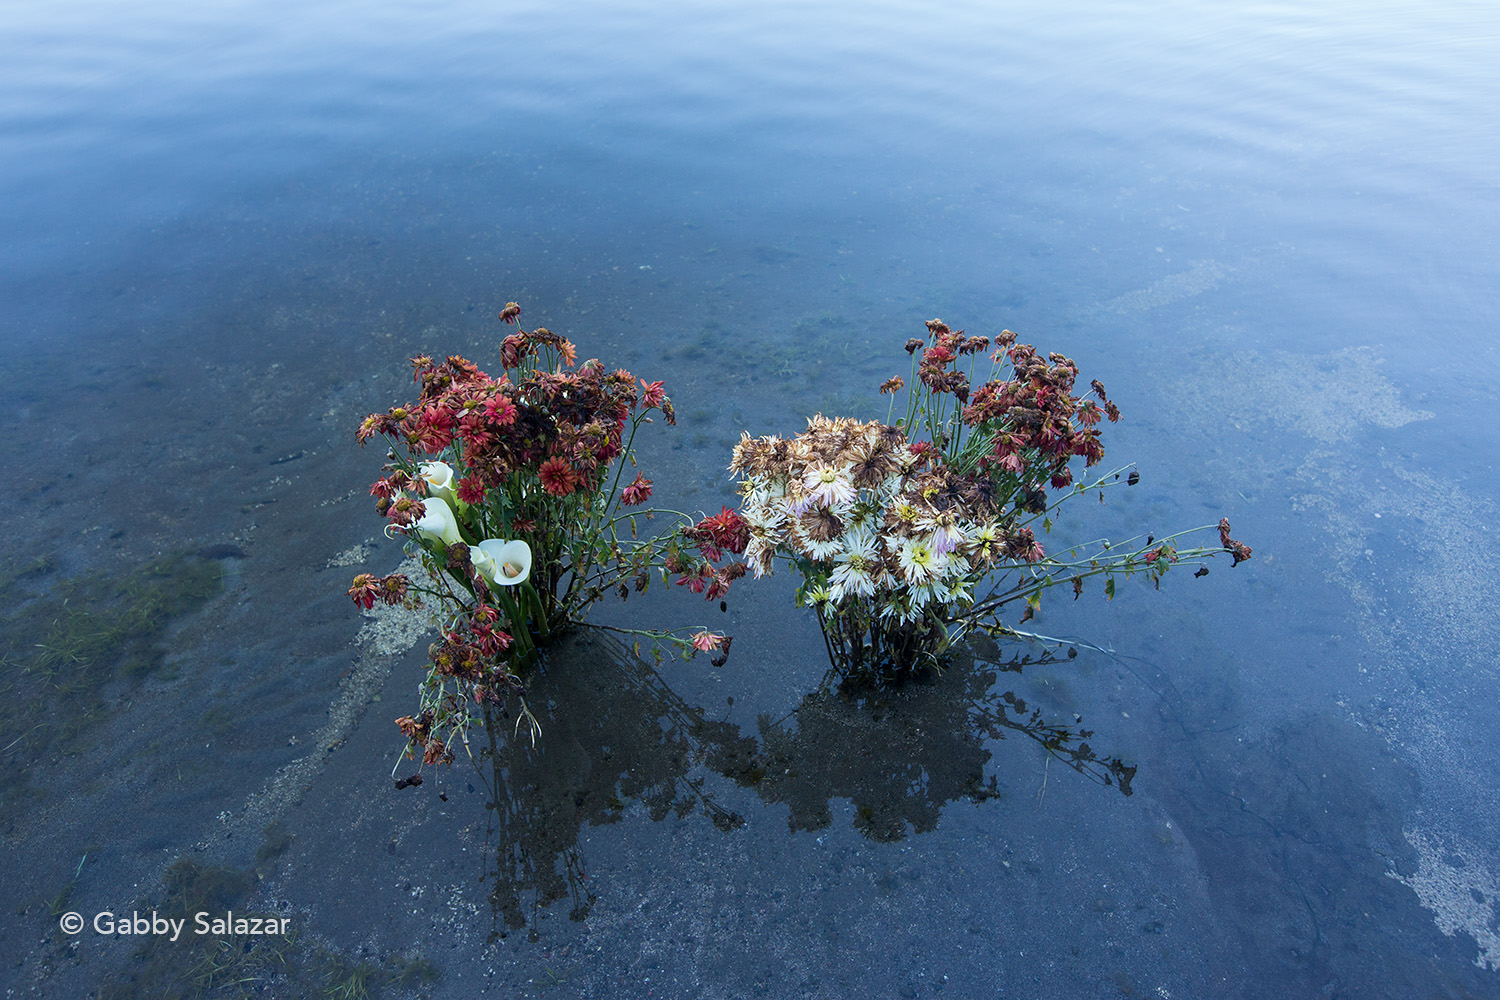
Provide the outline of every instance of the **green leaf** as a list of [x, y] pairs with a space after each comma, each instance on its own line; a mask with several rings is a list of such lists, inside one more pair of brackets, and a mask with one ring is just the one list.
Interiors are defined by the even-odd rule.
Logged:
[[1106, 581], [1105, 588], [1106, 598], [1112, 600], [1115, 595], [1115, 581], [1113, 577], [1109, 577]]

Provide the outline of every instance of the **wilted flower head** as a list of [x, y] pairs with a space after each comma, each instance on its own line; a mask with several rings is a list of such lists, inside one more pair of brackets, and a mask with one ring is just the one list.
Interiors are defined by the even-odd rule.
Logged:
[[699, 651], [710, 652], [719, 649], [726, 639], [724, 635], [702, 630], [694, 634], [691, 638], [692, 645]]
[[645, 502], [650, 498], [652, 491], [652, 484], [650, 480], [646, 479], [643, 473], [638, 473], [634, 480], [622, 490], [622, 502], [627, 506], [636, 506]]
[[1238, 564], [1251, 558], [1252, 548], [1230, 537], [1231, 528], [1228, 519], [1224, 518], [1219, 523], [1218, 527], [1221, 543], [1233, 556], [1233, 565], [1237, 566]]
[[371, 574], [359, 574], [353, 580], [351, 586], [347, 592], [356, 605], [368, 610], [373, 607], [380, 594], [380, 580]]

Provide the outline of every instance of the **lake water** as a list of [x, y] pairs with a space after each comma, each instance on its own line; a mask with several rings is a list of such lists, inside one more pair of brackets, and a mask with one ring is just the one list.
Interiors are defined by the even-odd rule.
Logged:
[[[0, 2], [0, 445], [17, 491], [6, 518], [1, 821], [6, 854], [0, 980], [9, 996], [1080, 997], [1483, 997], [1500, 995], [1500, 623], [1496, 395], [1500, 317], [1500, 7], [1477, 2], [650, 3], [186, 3]], [[701, 620], [737, 636], [729, 664], [643, 662], [588, 635], [566, 645], [535, 693], [545, 737], [398, 792], [389, 779], [428, 640], [359, 614], [343, 593], [353, 572], [390, 572], [402, 558], [364, 496], [381, 457], [352, 438], [358, 419], [406, 397], [410, 354], [461, 352], [489, 364], [508, 299], [591, 355], [667, 381], [681, 423], [655, 428], [640, 452], [661, 497], [711, 512], [733, 495], [723, 468], [738, 434], [795, 431], [811, 412], [883, 415], [875, 387], [907, 364], [899, 346], [934, 315], [981, 335], [1007, 327], [1105, 382], [1125, 415], [1105, 436], [1111, 460], [1138, 462], [1142, 484], [1066, 515], [1065, 539], [1231, 521], [1256, 554], [1250, 564], [1044, 604], [1038, 626], [1100, 647], [1017, 674], [971, 665], [882, 705], [848, 705], [823, 689], [824, 649], [784, 575], [738, 587], [726, 614], [680, 593], [602, 611], [608, 622]], [[1068, 769], [1007, 722], [1010, 691], [1138, 767], [1128, 797]], [[94, 916], [231, 910], [287, 919], [288, 939], [97, 934]]]

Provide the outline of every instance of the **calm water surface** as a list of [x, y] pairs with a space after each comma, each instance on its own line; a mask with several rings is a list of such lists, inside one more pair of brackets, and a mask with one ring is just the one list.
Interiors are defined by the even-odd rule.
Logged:
[[[7, 518], [0, 828], [9, 857], [0, 947], [6, 996], [399, 996], [913, 997], [1482, 997], [1500, 995], [1500, 637], [1497, 449], [1500, 13], [1489, 3], [616, 4], [60, 2], [0, 4], [0, 440], [15, 489]], [[1080, 503], [1057, 540], [1212, 523], [1226, 514], [1257, 553], [1249, 565], [1043, 606], [1042, 629], [1102, 647], [1016, 674], [973, 663], [886, 705], [850, 705], [822, 688], [823, 645], [784, 577], [745, 587], [713, 624], [737, 635], [729, 665], [646, 663], [593, 637], [570, 643], [537, 686], [545, 739], [397, 793], [388, 779], [427, 640], [358, 614], [342, 593], [352, 572], [389, 572], [402, 557], [363, 498], [380, 456], [353, 443], [357, 419], [406, 396], [404, 359], [423, 350], [491, 359], [506, 300], [606, 360], [667, 381], [682, 419], [642, 448], [660, 495], [709, 511], [732, 496], [722, 468], [740, 432], [795, 431], [810, 412], [882, 415], [876, 385], [903, 367], [900, 345], [934, 315], [979, 334], [1009, 328], [1103, 380], [1126, 414], [1106, 439], [1111, 459], [1138, 462], [1144, 482], [1103, 509]], [[233, 910], [289, 919], [289, 942], [61, 932], [59, 915]], [[1138, 767], [1129, 797], [1065, 768], [1019, 729], [1031, 709], [1092, 729], [1091, 746]], [[604, 615], [690, 622], [708, 606], [665, 594]]]

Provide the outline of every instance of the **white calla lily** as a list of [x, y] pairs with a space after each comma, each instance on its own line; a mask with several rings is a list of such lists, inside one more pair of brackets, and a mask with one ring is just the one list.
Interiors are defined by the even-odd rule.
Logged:
[[452, 467], [443, 462], [428, 462], [419, 466], [419, 474], [428, 484], [430, 493], [451, 505], [455, 502], [453, 471]]
[[493, 581], [497, 568], [493, 555], [484, 548], [488, 545], [493, 548], [499, 544], [496, 540], [483, 540], [470, 548], [469, 553], [470, 562], [475, 571], [487, 581]]
[[471, 561], [477, 571], [481, 573], [488, 582], [499, 586], [512, 586], [526, 581], [529, 577], [532, 565], [532, 553], [528, 544], [522, 540], [489, 539], [480, 542], [470, 550]]
[[424, 536], [439, 540], [445, 545], [452, 545], [462, 541], [456, 519], [452, 510], [442, 498], [433, 496], [420, 501], [424, 514], [414, 525], [415, 529]]

